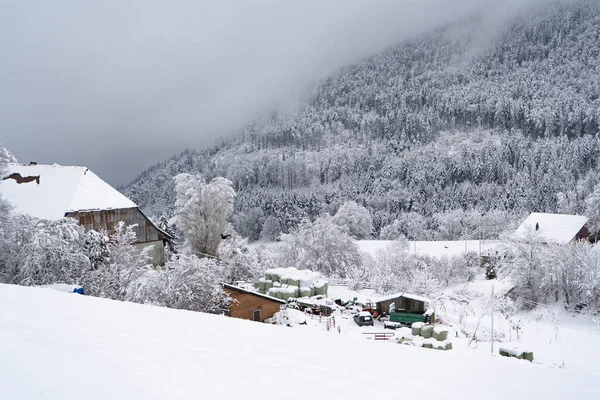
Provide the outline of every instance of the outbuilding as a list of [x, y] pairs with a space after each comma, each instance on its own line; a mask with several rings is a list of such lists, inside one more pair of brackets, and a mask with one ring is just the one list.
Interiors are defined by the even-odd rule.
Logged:
[[287, 304], [283, 300], [236, 286], [228, 284], [223, 284], [224, 291], [232, 298], [229, 307], [229, 316], [237, 318], [260, 322], [264, 322], [268, 318], [272, 318], [275, 314], [281, 310], [281, 305]]
[[425, 297], [407, 293], [397, 293], [392, 295], [384, 296], [376, 301], [376, 310], [381, 315], [383, 314], [388, 315], [394, 311], [406, 311], [412, 313], [417, 313], [422, 314], [427, 311], [431, 304], [431, 300]]

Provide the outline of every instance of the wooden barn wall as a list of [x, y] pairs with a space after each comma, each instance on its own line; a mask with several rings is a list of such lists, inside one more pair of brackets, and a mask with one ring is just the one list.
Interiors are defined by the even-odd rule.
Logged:
[[68, 213], [66, 216], [78, 219], [80, 224], [87, 230], [96, 230], [105, 229], [112, 232], [119, 221], [123, 221], [128, 225], [138, 224], [134, 229], [136, 234], [138, 243], [153, 242], [163, 240], [162, 235], [139, 210], [138, 208], [130, 208], [128, 209], [102, 210], [96, 211]]
[[426, 311], [426, 307], [424, 302], [402, 297], [399, 297], [394, 299], [383, 301], [377, 303], [377, 309], [379, 313], [383, 313], [388, 314], [390, 311], [390, 305], [395, 302], [395, 310], [404, 310], [412, 312], [417, 312], [422, 313]]
[[245, 293], [241, 293], [227, 288], [223, 289], [231, 296], [232, 300], [230, 304], [230, 317], [239, 318], [249, 320], [253, 320], [253, 310], [261, 310], [261, 322], [264, 322], [265, 319], [273, 317], [275, 313], [280, 311], [281, 305], [280, 303], [257, 296]]

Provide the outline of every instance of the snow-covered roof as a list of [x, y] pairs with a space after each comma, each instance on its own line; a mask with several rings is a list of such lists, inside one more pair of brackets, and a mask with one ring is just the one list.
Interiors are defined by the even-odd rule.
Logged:
[[514, 234], [516, 238], [523, 238], [535, 231], [537, 226], [537, 231], [540, 236], [549, 242], [564, 244], [570, 243], [587, 222], [588, 218], [584, 216], [561, 214], [531, 213], [516, 230]]
[[414, 300], [421, 302], [427, 303], [431, 304], [431, 300], [429, 298], [413, 294], [400, 292], [402, 293], [398, 293], [384, 296], [385, 297], [380, 298], [375, 302], [377, 303], [392, 300], [401, 297]]
[[[69, 212], [101, 210], [132, 208], [137, 207], [137, 205], [85, 167], [52, 165], [26, 165], [13, 163], [8, 165], [5, 176], [0, 178], [0, 192], [15, 208], [15, 212], [47, 220], [57, 220], [62, 218]], [[27, 182], [18, 183], [16, 179], [8, 178], [11, 174], [19, 174], [22, 178], [39, 176], [39, 183], [35, 180]]]
[[[499, 246], [500, 242], [496, 240], [464, 240], [460, 241], [408, 241], [407, 253], [428, 256], [434, 258], [457, 256], [468, 252], [472, 252], [483, 255], [487, 255]], [[377, 251], [385, 249], [393, 245], [396, 242], [392, 240], [358, 240], [356, 243], [361, 251], [372, 256], [376, 255]]]
[[224, 283], [223, 286], [226, 288], [243, 293], [257, 296], [265, 299], [283, 304], [286, 304], [286, 302], [282, 300], [268, 295], [253, 291], [249, 290], [236, 286]]

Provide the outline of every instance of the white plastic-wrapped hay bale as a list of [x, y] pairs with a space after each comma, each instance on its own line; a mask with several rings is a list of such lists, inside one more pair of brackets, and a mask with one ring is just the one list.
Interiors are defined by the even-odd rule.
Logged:
[[271, 279], [275, 284], [275, 282], [279, 283], [281, 278], [281, 273], [280, 275], [279, 271], [273, 270], [271, 272]]
[[445, 344], [445, 350], [452, 350], [453, 348], [452, 342], [450, 341], [446, 341]]
[[437, 347], [437, 341], [434, 340], [436, 339], [430, 338], [426, 339], [423, 339], [422, 341], [424, 349], [425, 348], [432, 348]]
[[280, 292], [279, 288], [271, 288], [267, 291], [267, 295], [277, 298], [278, 296], [279, 290]]
[[313, 286], [314, 279], [310, 278], [312, 277], [302, 276], [299, 280], [299, 286], [302, 287], [309, 287]]
[[291, 286], [295, 286], [300, 287], [300, 279], [297, 279], [293, 277], [287, 277], [287, 284]]
[[265, 280], [264, 278], [260, 278], [258, 284], [259, 282], [259, 291], [260, 291], [264, 292], [266, 287], [265, 284]]
[[432, 338], [433, 334], [433, 326], [431, 325], [424, 325], [421, 329], [421, 336], [426, 339], [431, 338]]
[[327, 293], [327, 284], [326, 282], [322, 280], [319, 280], [315, 282], [314, 281], [313, 285], [315, 289], [315, 295], [326, 295]]
[[308, 297], [312, 296], [312, 292], [310, 287], [300, 287], [299, 290], [299, 297]]
[[433, 330], [433, 337], [437, 340], [441, 342], [442, 342], [448, 339], [448, 329], [440, 326], [435, 326]]
[[533, 362], [534, 357], [533, 356], [533, 352], [527, 351], [525, 351], [519, 348], [515, 347], [506, 347], [502, 346], [504, 347], [500, 347], [499, 351], [502, 356], [510, 357], [514, 357], [520, 359], [524, 359]]
[[270, 272], [266, 271], [268, 272], [265, 272], [265, 280], [269, 280], [272, 281], [272, 278]]
[[298, 297], [297, 295], [298, 291], [298, 287], [292, 286], [285, 286], [287, 287], [283, 287], [279, 290], [282, 295], [282, 297], [281, 298], [287, 301], [289, 298], [294, 297]]
[[446, 344], [445, 342], [441, 342], [436, 340], [433, 344], [433, 349], [442, 350], [446, 350]]
[[286, 300], [292, 297], [296, 298], [300, 297], [299, 294], [299, 288], [296, 286], [291, 286], [287, 285], [286, 287], [282, 287], [281, 290], [287, 297], [285, 298]]
[[265, 290], [267, 291], [273, 287], [273, 281], [269, 279], [267, 280], [265, 280]]
[[422, 322], [416, 322], [411, 325], [412, 336], [420, 336], [421, 334], [421, 330], [425, 324]]
[[281, 283], [277, 281], [273, 281], [273, 287], [275, 288], [279, 288], [281, 287]]

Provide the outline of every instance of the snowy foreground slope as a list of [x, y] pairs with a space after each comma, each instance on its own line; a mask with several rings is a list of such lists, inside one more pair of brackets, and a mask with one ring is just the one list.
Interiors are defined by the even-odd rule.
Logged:
[[0, 397], [8, 399], [61, 399], [73, 397], [91, 399], [185, 399], [189, 398], [248, 399], [389, 399], [406, 398], [463, 399], [498, 398], [561, 399], [576, 393], [578, 399], [600, 399], [599, 375], [552, 368], [523, 361], [473, 353], [444, 352], [366, 340], [359, 336], [273, 326], [211, 315], [105, 300], [46, 289], [0, 285]]

